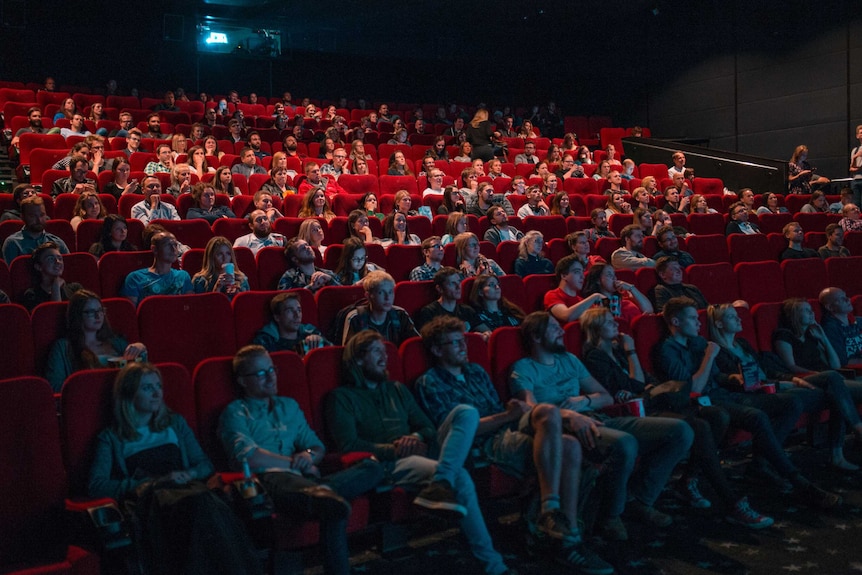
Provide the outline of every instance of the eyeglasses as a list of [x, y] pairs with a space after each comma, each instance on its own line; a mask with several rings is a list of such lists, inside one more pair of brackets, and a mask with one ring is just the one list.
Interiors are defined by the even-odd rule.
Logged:
[[352, 256], [351, 261], [355, 263], [363, 263], [367, 261], [367, 256], [363, 256], [361, 257], [353, 257]]
[[273, 375], [278, 375], [278, 368], [274, 365], [266, 369], [257, 370], [259, 371], [239, 375], [242, 377], [255, 377], [259, 379]]
[[336, 156], [332, 156], [336, 159], [345, 159], [348, 157], [345, 155], [334, 155]]
[[428, 249], [444, 249], [444, 246], [441, 244], [431, 244]]
[[94, 318], [100, 316], [104, 316], [107, 311], [104, 307], [88, 310], [83, 310], [82, 313], [83, 317]]

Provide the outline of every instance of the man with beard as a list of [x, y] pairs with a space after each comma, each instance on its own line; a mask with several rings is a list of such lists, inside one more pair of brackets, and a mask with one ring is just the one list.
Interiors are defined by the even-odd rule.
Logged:
[[297, 238], [292, 238], [286, 243], [284, 252], [289, 267], [279, 280], [277, 289], [284, 290], [299, 288], [304, 288], [314, 292], [326, 285], [341, 285], [334, 271], [315, 267], [315, 254], [313, 248], [304, 240]]
[[64, 138], [68, 138], [70, 136], [82, 136], [86, 137], [92, 134], [86, 128], [84, 121], [84, 117], [80, 114], [76, 113], [72, 117], [70, 121], [70, 128], [64, 128], [60, 129], [60, 133]]
[[591, 220], [593, 224], [593, 228], [588, 228], [583, 231], [591, 244], [595, 244], [598, 239], [604, 237], [615, 237], [614, 233], [608, 229], [608, 220], [606, 212], [603, 208], [594, 208], [591, 213]]
[[272, 224], [266, 213], [262, 210], [256, 209], [249, 214], [248, 218], [248, 222], [251, 233], [238, 237], [234, 242], [233, 247], [248, 247], [255, 256], [261, 248], [274, 246], [281, 247], [285, 245], [285, 236], [271, 231]]
[[645, 267], [655, 267], [656, 263], [653, 259], [648, 257], [643, 254], [644, 244], [643, 231], [639, 224], [631, 224], [624, 227], [620, 236], [624, 246], [614, 251], [612, 255], [612, 264], [615, 269], [621, 269], [636, 270]]
[[3, 257], [7, 264], [11, 264], [14, 259], [21, 255], [29, 255], [39, 246], [48, 242], [55, 242], [61, 254], [68, 254], [69, 250], [64, 241], [58, 237], [45, 231], [45, 224], [48, 219], [43, 199], [37, 195], [33, 195], [22, 200], [21, 205], [21, 214], [24, 224], [21, 230], [8, 236], [3, 243], [2, 250]]
[[51, 190], [51, 195], [55, 198], [62, 193], [71, 193], [80, 194], [85, 191], [90, 190], [96, 193], [96, 185], [95, 181], [86, 177], [89, 167], [87, 158], [82, 155], [75, 155], [71, 157], [68, 168], [70, 173], [69, 177], [59, 179], [54, 181]]
[[119, 295], [128, 298], [136, 307], [144, 298], [155, 295], [176, 295], [189, 294], [194, 292], [189, 274], [184, 270], [179, 270], [172, 267], [179, 257], [180, 245], [173, 234], [166, 232], [158, 232], [152, 236], [151, 248], [154, 258], [153, 263], [150, 267], [137, 270], [127, 275]]
[[132, 217], [141, 221], [146, 226], [152, 221], [158, 219], [177, 220], [181, 219], [175, 207], [169, 203], [161, 202], [161, 197], [162, 189], [160, 180], [156, 177], [151, 175], [145, 178], [141, 183], [141, 187], [144, 195], [144, 200], [132, 206], [131, 213]]
[[39, 107], [34, 107], [28, 108], [28, 119], [29, 125], [18, 130], [11, 141], [11, 145], [17, 150], [19, 140], [21, 135], [25, 133], [43, 134], [48, 131], [42, 127], [42, 113]]
[[158, 113], [154, 112], [147, 116], [147, 121], [148, 131], [144, 135], [145, 138], [154, 139], [167, 139], [168, 135], [162, 133], [161, 128], [161, 121]]
[[283, 145], [283, 152], [289, 157], [294, 157], [299, 158], [303, 157], [298, 153], [298, 139], [293, 134], [289, 134], [284, 138]]
[[[479, 416], [476, 409], [465, 404], [453, 408], [437, 430], [419, 406], [408, 389], [400, 383], [389, 379], [387, 369], [387, 352], [383, 337], [374, 331], [366, 330], [358, 334], [347, 343], [342, 355], [346, 384], [336, 388], [328, 395], [326, 403], [326, 422], [340, 452], [371, 451], [383, 465], [388, 479], [394, 484], [421, 490], [413, 501], [416, 505], [460, 519], [461, 530], [469, 543], [472, 553], [482, 564], [484, 574], [501, 575], [509, 572], [501, 556], [494, 548], [478, 503], [475, 487], [464, 465], [479, 423]], [[476, 568], [465, 568], [473, 573]]]
[[255, 157], [262, 159], [270, 155], [270, 154], [261, 149], [262, 141], [260, 134], [256, 130], [249, 133], [247, 142], [249, 147], [254, 151]]

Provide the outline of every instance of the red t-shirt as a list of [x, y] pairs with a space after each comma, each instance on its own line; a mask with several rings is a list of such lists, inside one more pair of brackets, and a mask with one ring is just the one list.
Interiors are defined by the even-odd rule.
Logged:
[[569, 295], [561, 288], [557, 288], [546, 293], [543, 301], [545, 310], [548, 311], [554, 306], [558, 304], [562, 304], [568, 308], [582, 301], [584, 299], [577, 295], [573, 296]]

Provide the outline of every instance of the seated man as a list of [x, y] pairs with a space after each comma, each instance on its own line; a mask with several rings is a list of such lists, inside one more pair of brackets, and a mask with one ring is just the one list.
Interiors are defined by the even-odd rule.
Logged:
[[343, 452], [370, 451], [383, 464], [387, 477], [393, 484], [422, 489], [414, 501], [416, 505], [459, 517], [461, 529], [471, 548], [472, 553], [482, 564], [484, 574], [499, 575], [509, 572], [501, 556], [494, 548], [479, 506], [474, 485], [464, 466], [479, 423], [479, 415], [474, 407], [460, 405], [453, 409], [437, 430], [419, 407], [408, 389], [398, 382], [389, 380], [387, 369], [387, 353], [383, 336], [367, 329], [346, 342], [343, 357], [344, 385], [333, 390], [326, 399], [326, 421], [338, 449]]
[[160, 180], [154, 176], [146, 176], [142, 182], [141, 186], [144, 196], [144, 200], [133, 205], [131, 209], [131, 216], [141, 221], [146, 225], [155, 219], [177, 220], [181, 219], [175, 207], [169, 203], [161, 201], [161, 194], [162, 190]]
[[302, 355], [312, 349], [332, 345], [315, 325], [302, 323], [302, 309], [298, 292], [285, 292], [275, 295], [270, 302], [270, 309], [272, 320], [261, 328], [255, 335], [252, 344], [263, 346], [268, 352], [281, 351], [294, 351]]
[[151, 161], [145, 166], [144, 171], [147, 175], [152, 175], [156, 173], [170, 173], [173, 167], [174, 163], [170, 144], [162, 143], [156, 146], [156, 152], [158, 161]]
[[827, 243], [818, 249], [818, 253], [823, 260], [828, 259], [830, 257], [850, 257], [851, 255], [848, 249], [843, 245], [844, 237], [844, 231], [839, 224], [831, 223], [826, 226], [825, 230]]
[[761, 233], [758, 227], [748, 221], [750, 212], [742, 202], [735, 202], [729, 206], [728, 211], [730, 215], [730, 220], [726, 227], [725, 234], [730, 235], [736, 233], [751, 235]]
[[86, 177], [89, 169], [89, 163], [86, 157], [78, 154], [71, 156], [68, 167], [71, 176], [55, 180], [51, 188], [51, 195], [55, 198], [62, 193], [74, 193], [79, 195], [85, 191], [89, 191], [96, 192], [96, 181]]
[[633, 271], [645, 267], [650, 268], [655, 267], [655, 260], [644, 255], [642, 251], [644, 248], [644, 241], [643, 230], [639, 224], [631, 224], [624, 227], [621, 232], [620, 237], [623, 242], [623, 247], [616, 249], [612, 254], [612, 264], [615, 269], [627, 269]]
[[[613, 404], [613, 398], [587, 370], [578, 358], [566, 350], [564, 343], [564, 330], [548, 312], [534, 312], [527, 316], [520, 327], [524, 345], [530, 354], [513, 364], [509, 382], [511, 393], [531, 406], [543, 403], [559, 406], [563, 429], [577, 438], [589, 458], [605, 465], [603, 515], [599, 520], [600, 529], [609, 540], [625, 540], [629, 537], [620, 517], [626, 507], [631, 516], [652, 527], [666, 527], [672, 523], [672, 517], [655, 509], [654, 505], [677, 463], [685, 457], [693, 441], [693, 431], [685, 422], [677, 419], [653, 417], [608, 417], [596, 411]], [[638, 457], [640, 461], [639, 469], [633, 473]]]
[[[338, 278], [333, 271], [315, 266], [316, 255], [312, 247], [304, 240], [297, 238], [291, 238], [285, 245], [284, 253], [288, 263], [288, 268], [279, 280], [277, 289], [284, 290], [299, 288], [304, 288], [314, 292], [326, 285], [340, 285]], [[254, 213], [260, 213], [257, 209]]]
[[52, 242], [56, 245], [61, 254], [68, 254], [69, 250], [64, 241], [57, 236], [46, 232], [45, 225], [48, 219], [43, 198], [35, 194], [25, 198], [21, 202], [21, 218], [24, 223], [22, 229], [8, 236], [4, 241], [2, 247], [3, 258], [9, 266], [17, 256], [32, 254], [36, 248], [45, 243]]
[[[578, 178], [583, 177], [583, 170], [580, 164], [576, 164], [574, 158], [571, 154], [565, 154], [560, 166], [555, 173], [561, 181], [573, 177]], [[580, 170], [580, 175], [576, 174]]]
[[141, 151], [140, 148], [143, 136], [142, 132], [136, 128], [132, 128], [126, 136], [126, 147], [123, 151], [127, 158], [131, 156], [133, 153]]
[[126, 138], [133, 128], [134, 124], [132, 113], [126, 112], [121, 112], [119, 115], [119, 128], [111, 130], [108, 134], [108, 138], [119, 137]]
[[672, 179], [675, 174], [680, 174], [685, 175], [686, 168], [685, 167], [686, 159], [684, 153], [680, 151], [673, 152], [672, 159], [673, 165], [668, 170], [668, 178]]
[[175, 105], [176, 100], [175, 95], [172, 91], [167, 91], [164, 95], [163, 101], [153, 107], [153, 111], [157, 112], [161, 111], [178, 112], [180, 111], [180, 108]]
[[406, 339], [419, 335], [410, 317], [404, 309], [393, 304], [395, 282], [391, 275], [383, 271], [377, 270], [367, 274], [363, 283], [366, 296], [367, 303], [357, 306], [346, 314], [344, 322], [342, 345], [346, 345], [352, 337], [364, 330], [372, 330], [381, 334], [385, 340], [391, 342], [397, 347]]
[[605, 297], [598, 293], [592, 294], [586, 298], [582, 298], [579, 292], [583, 289], [585, 276], [583, 263], [573, 254], [564, 257], [559, 260], [555, 268], [555, 277], [558, 287], [546, 293], [543, 300], [544, 309], [563, 324], [579, 319], [583, 312], [602, 301]]
[[83, 116], [78, 113], [74, 113], [70, 121], [70, 128], [63, 128], [59, 130], [60, 134], [65, 138], [72, 136], [88, 136], [92, 134], [86, 128]]
[[264, 211], [272, 224], [274, 225], [276, 220], [284, 216], [274, 205], [272, 197], [272, 192], [267, 188], [261, 188], [254, 194], [253, 201], [255, 208], [258, 210]]
[[253, 131], [248, 134], [247, 142], [248, 140], [248, 146], [253, 150], [254, 154], [257, 158], [262, 159], [270, 155], [270, 154], [262, 150], [262, 140], [259, 132]]
[[147, 115], [147, 126], [148, 132], [144, 133], [144, 138], [162, 140], [169, 138], [170, 134], [164, 134], [161, 130], [161, 120], [159, 115], [156, 111]]
[[689, 197], [681, 196], [678, 189], [674, 186], [670, 186], [664, 190], [663, 195], [665, 202], [662, 208], [667, 214], [680, 213], [687, 213], [690, 201]]
[[672, 176], [673, 186], [679, 194], [679, 198], [688, 198], [693, 195], [693, 191], [688, 187], [688, 183], [686, 179], [686, 176], [680, 173], [677, 173]]
[[862, 319], [855, 317], [850, 322], [853, 311], [853, 304], [843, 290], [832, 286], [821, 291], [819, 295], [819, 300], [821, 307], [821, 326], [828, 339], [838, 356], [841, 367], [850, 364], [862, 364]]
[[321, 169], [315, 161], [307, 161], [304, 165], [304, 172], [306, 179], [300, 183], [297, 194], [305, 196], [312, 188], [320, 188], [324, 189], [328, 200], [331, 204], [335, 195], [344, 191], [337, 183], [335, 179], [321, 176]]
[[247, 216], [250, 233], [239, 237], [234, 241], [233, 247], [247, 247], [256, 255], [261, 248], [274, 246], [281, 247], [285, 246], [286, 238], [282, 235], [272, 231], [272, 223], [270, 219], [263, 210], [255, 209]]
[[494, 205], [499, 205], [504, 209], [507, 215], [512, 216], [516, 214], [509, 200], [501, 194], [495, 194], [492, 182], [483, 182], [479, 183], [475, 193], [471, 193], [469, 189], [465, 192], [461, 192], [465, 194], [465, 213], [472, 214], [480, 218], [486, 215], [488, 210]]
[[321, 175], [330, 176], [337, 181], [340, 176], [344, 174], [349, 174], [349, 170], [347, 166], [347, 151], [343, 148], [339, 147], [334, 150], [332, 154], [332, 161], [320, 167], [320, 171]]
[[688, 297], [694, 301], [697, 309], [706, 309], [709, 305], [705, 297], [698, 287], [692, 284], [682, 284], [683, 274], [683, 269], [678, 260], [672, 256], [663, 256], [656, 261], [656, 271], [659, 281], [653, 288], [649, 290], [648, 296], [656, 313], [661, 313], [664, 306], [672, 297]]
[[409, 281], [428, 281], [434, 279], [435, 274], [441, 269], [444, 254], [444, 250], [440, 236], [431, 236], [422, 241], [422, 251], [425, 258], [425, 263], [414, 268], [409, 275]]
[[[707, 397], [707, 402], [723, 409], [729, 415], [731, 426], [748, 431], [753, 435], [754, 458], [748, 472], [771, 483], [781, 491], [792, 490], [801, 502], [807, 502], [823, 508], [831, 508], [840, 505], [841, 497], [823, 490], [813, 484], [801, 474], [784, 451], [767, 414], [762, 410], [744, 403], [734, 396], [755, 395], [734, 393], [718, 385], [719, 370], [714, 361], [721, 349], [716, 342], [709, 342], [699, 334], [700, 324], [695, 302], [687, 297], [670, 299], [665, 305], [662, 313], [670, 335], [662, 341], [657, 350], [656, 367], [660, 380], [687, 382], [692, 393]], [[802, 402], [796, 401], [786, 405], [774, 426], [785, 429], [784, 421], [797, 421], [802, 412]]]
[[746, 208], [749, 214], [756, 214], [756, 211], [754, 207], [755, 203], [755, 195], [752, 189], [748, 188], [742, 188], [738, 193], [739, 202]]
[[190, 277], [187, 271], [175, 269], [171, 266], [178, 260], [180, 244], [176, 239], [174, 235], [168, 232], [157, 232], [151, 238], [151, 248], [154, 258], [153, 263], [150, 267], [134, 271], [127, 276], [123, 286], [120, 291], [120, 295], [126, 297], [136, 306], [146, 297], [154, 295], [180, 295], [194, 292]]
[[485, 369], [468, 360], [464, 323], [453, 317], [439, 317], [426, 324], [421, 331], [427, 355], [433, 366], [418, 379], [415, 388], [420, 403], [436, 425], [441, 426], [451, 412], [463, 404], [476, 408], [479, 416], [479, 427], [472, 445], [479, 448], [482, 458], [489, 460], [519, 478], [534, 474], [538, 475], [541, 506], [538, 516], [527, 518], [531, 534], [535, 537], [556, 543], [555, 553], [562, 564], [591, 573], [612, 573], [614, 568], [594, 554], [584, 543], [579, 533], [577, 508], [581, 461], [581, 446], [573, 436], [564, 433], [559, 408], [549, 404], [539, 404], [531, 410], [523, 400], [511, 399], [504, 406]]
[[536, 149], [535, 143], [531, 141], [526, 141], [524, 148], [524, 152], [515, 156], [514, 163], [516, 165], [525, 163], [530, 164], [539, 164], [539, 158], [535, 155]]
[[[428, 187], [421, 193], [423, 198], [430, 196], [443, 196], [445, 189], [443, 183], [444, 174], [442, 170], [433, 165], [433, 159], [431, 160], [432, 166], [427, 174]], [[431, 157], [426, 156], [426, 159]]]
[[468, 305], [458, 303], [461, 298], [461, 280], [460, 273], [456, 268], [446, 266], [440, 269], [435, 275], [433, 279], [439, 298], [421, 308], [417, 315], [416, 326], [420, 329], [434, 318], [441, 316], [449, 316], [457, 318], [466, 325], [466, 331], [480, 332], [489, 336], [491, 329], [482, 322], [473, 308]]
[[674, 257], [683, 269], [695, 263], [693, 256], [689, 253], [679, 249], [679, 240], [672, 226], [662, 226], [656, 233], [656, 239], [658, 244], [661, 249], [653, 255], [653, 259], [657, 261], [661, 258], [669, 256]]
[[605, 187], [601, 192], [605, 195], [612, 195], [615, 193], [625, 194], [626, 193], [622, 186], [622, 176], [618, 170], [612, 170], [607, 177]]
[[845, 232], [852, 231], [862, 231], [862, 217], [860, 217], [860, 208], [852, 203], [850, 203], [843, 206], [841, 210], [842, 217], [839, 224]]
[[523, 218], [530, 216], [545, 216], [550, 215], [550, 209], [543, 199], [543, 195], [541, 187], [537, 186], [531, 186], [526, 190], [527, 202], [520, 207], [517, 213], [518, 217]]
[[22, 220], [21, 207], [23, 200], [29, 197], [38, 195], [34, 187], [26, 183], [15, 185], [12, 195], [14, 203], [14, 207], [10, 207], [2, 212], [0, 215], [0, 222], [11, 220]]
[[584, 230], [588, 240], [593, 245], [599, 238], [606, 237], [616, 237], [614, 233], [608, 228], [608, 219], [604, 208], [594, 208], [590, 215], [593, 226]]
[[28, 126], [19, 129], [15, 134], [11, 141], [10, 145], [17, 151], [18, 147], [18, 143], [22, 134], [28, 133], [41, 134], [47, 133], [47, 129], [44, 128], [42, 124], [42, 114], [41, 109], [37, 106], [33, 106], [27, 110], [28, 122]]
[[265, 169], [257, 164], [256, 156], [254, 150], [250, 147], [243, 147], [240, 153], [240, 163], [234, 164], [231, 169], [231, 173], [243, 175], [248, 180], [253, 174], [265, 174], [267, 173]]
[[322, 478], [318, 466], [324, 456], [325, 447], [308, 423], [301, 408], [294, 399], [277, 395], [277, 371], [267, 351], [262, 346], [250, 345], [239, 350], [233, 360], [234, 378], [244, 397], [229, 404], [220, 417], [219, 436], [233, 468], [240, 471], [246, 465], [257, 477], [271, 498], [278, 512], [301, 520], [316, 519], [321, 521], [320, 535], [325, 574], [349, 574], [349, 552], [347, 538], [347, 520], [351, 511], [350, 500], [374, 488], [382, 480], [383, 468], [374, 458], [368, 458], [344, 470]]
[[804, 237], [804, 233], [800, 224], [796, 222], [790, 222], [784, 226], [782, 232], [785, 238], [788, 242], [788, 247], [779, 255], [779, 261], [783, 261], [793, 259], [820, 258], [819, 252], [803, 246]]
[[483, 239], [497, 245], [504, 241], [519, 241], [525, 235], [521, 231], [508, 224], [508, 216], [503, 208], [495, 205], [490, 208], [487, 213], [488, 220], [491, 225], [486, 231]]

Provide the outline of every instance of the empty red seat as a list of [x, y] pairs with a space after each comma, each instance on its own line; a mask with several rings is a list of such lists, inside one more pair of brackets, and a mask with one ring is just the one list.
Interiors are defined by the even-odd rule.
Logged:
[[705, 214], [697, 213], [688, 214], [688, 228], [691, 233], [698, 235], [719, 235], [724, 234], [725, 226], [724, 215], [716, 213], [715, 214], [709, 213]]
[[781, 262], [780, 266], [783, 276], [785, 290], [787, 297], [796, 298], [818, 298], [820, 291], [829, 286], [826, 266], [823, 260], [819, 258], [805, 258], [807, 259], [787, 260]]
[[712, 304], [727, 303], [740, 299], [737, 281], [732, 266], [727, 262], [718, 262], [710, 264], [695, 264], [688, 267], [685, 272], [687, 282], [695, 285], [700, 289], [707, 301]]
[[751, 262], [740, 262], [733, 267], [739, 289], [739, 296], [751, 305], [763, 302], [772, 302], [783, 301], [786, 297], [781, 269], [777, 261], [755, 261]]
[[754, 234], [750, 235], [740, 234], [732, 234], [727, 237], [727, 245], [731, 263], [735, 265], [740, 262], [750, 262], [761, 261], [770, 259], [775, 260], [775, 256], [770, 256], [771, 251], [769, 241], [765, 234]]
[[413, 245], [391, 245], [386, 252], [386, 259], [385, 270], [398, 282], [404, 281], [408, 279], [410, 273], [414, 268], [423, 264], [425, 260], [421, 246]]
[[696, 262], [706, 264], [724, 262], [729, 262], [727, 238], [723, 234], [703, 235], [697, 235], [686, 238], [686, 249], [692, 256]]
[[3, 352], [0, 356], [0, 378], [34, 375], [34, 351], [31, 330], [31, 322], [30, 315], [24, 307], [16, 304], [1, 304], [0, 309], [0, 323], [9, 334], [15, 334], [11, 337], [7, 337], [3, 345]]
[[830, 286], [840, 287], [851, 297], [857, 295], [862, 294], [862, 264], [862, 256], [854, 256], [847, 258], [830, 258], [826, 260], [827, 273]]

